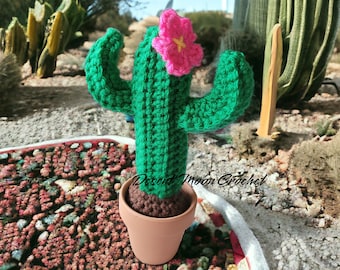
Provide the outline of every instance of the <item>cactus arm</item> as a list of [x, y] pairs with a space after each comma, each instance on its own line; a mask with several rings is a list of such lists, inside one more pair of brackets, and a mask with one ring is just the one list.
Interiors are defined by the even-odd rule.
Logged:
[[218, 129], [230, 123], [239, 117], [249, 105], [251, 100], [254, 86], [253, 75], [253, 71], [247, 62], [246, 62], [242, 53], [234, 51], [226, 51], [221, 56], [217, 70], [213, 88], [206, 96], [199, 98], [189, 98], [184, 111], [179, 120], [179, 126], [189, 132], [204, 132]]
[[89, 91], [95, 100], [102, 106], [111, 110], [127, 113], [133, 115], [134, 113], [132, 109], [131, 100], [132, 100], [130, 83], [120, 78], [120, 73], [117, 64], [119, 57], [120, 50], [123, 45], [123, 40], [119, 31], [115, 29], [109, 28], [106, 34], [95, 43], [90, 50], [86, 59], [85, 69], [88, 86]]

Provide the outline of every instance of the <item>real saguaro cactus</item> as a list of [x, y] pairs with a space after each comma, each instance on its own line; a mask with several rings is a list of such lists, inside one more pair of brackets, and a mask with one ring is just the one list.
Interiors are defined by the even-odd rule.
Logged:
[[[166, 198], [175, 194], [180, 190], [185, 176], [188, 145], [187, 132], [202, 132], [214, 130], [226, 125], [235, 120], [242, 114], [250, 102], [253, 90], [253, 81], [252, 70], [241, 53], [233, 51], [227, 51], [221, 55], [213, 88], [206, 96], [199, 98], [190, 97], [189, 93], [192, 75], [191, 71], [187, 69], [187, 64], [197, 66], [201, 60], [195, 60], [203, 52], [192, 44], [197, 37], [194, 33], [186, 35], [181, 32], [192, 28], [189, 20], [178, 16], [173, 10], [166, 10], [161, 17], [160, 26], [150, 27], [147, 31], [135, 54], [133, 77], [132, 81], [126, 81], [120, 78], [120, 73], [117, 66], [120, 50], [123, 46], [123, 39], [119, 31], [114, 29], [108, 29], [106, 35], [98, 40], [91, 49], [87, 57], [85, 68], [89, 91], [97, 102], [108, 109], [134, 115], [135, 122], [136, 152], [136, 162], [137, 172], [140, 177], [140, 189], [146, 193], [156, 195], [160, 198]], [[175, 53], [179, 56], [175, 62], [168, 61]]]

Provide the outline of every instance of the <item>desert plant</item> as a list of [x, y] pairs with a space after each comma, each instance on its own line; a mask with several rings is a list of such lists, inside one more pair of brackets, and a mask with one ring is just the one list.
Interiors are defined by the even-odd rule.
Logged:
[[35, 72], [37, 68], [37, 65], [41, 51], [42, 50], [45, 36], [45, 28], [49, 18], [53, 14], [53, 9], [52, 5], [46, 2], [41, 4], [39, 1], [36, 1], [34, 7], [29, 9], [28, 16], [27, 31], [26, 33], [29, 41], [28, 50], [28, 56], [33, 72]]
[[140, 189], [148, 194], [153, 194], [162, 199], [173, 196], [180, 190], [185, 176], [188, 145], [187, 132], [201, 132], [215, 130], [235, 120], [245, 109], [249, 105], [253, 90], [253, 81], [252, 70], [240, 52], [226, 51], [221, 55], [213, 87], [208, 95], [200, 98], [189, 97], [189, 92], [192, 75], [191, 68], [199, 65], [203, 57], [203, 52], [198, 45], [194, 44], [195, 36], [186, 19], [180, 17], [171, 10], [164, 12], [174, 20], [168, 25], [166, 19], [160, 20], [160, 27], [149, 27], [143, 40], [136, 51], [132, 81], [126, 81], [120, 78], [117, 66], [119, 59], [120, 50], [123, 46], [123, 39], [119, 31], [111, 28], [107, 31], [106, 35], [96, 42], [87, 56], [85, 69], [89, 90], [95, 100], [108, 109], [134, 115], [136, 136], [136, 159], [137, 173], [145, 177], [140, 182]]
[[[32, 69], [32, 73], [36, 72], [39, 77], [47, 77], [52, 76], [56, 66], [56, 57], [61, 53], [72, 43], [76, 36], [76, 32], [81, 28], [81, 26], [107, 11], [114, 10], [118, 17], [119, 4], [122, 3], [126, 5], [139, 5], [139, 1], [134, 0], [41, 0], [23, 2], [14, 1], [15, 6], [20, 8], [20, 18], [14, 17], [6, 32], [6, 38], [3, 37], [4, 30], [0, 28], [0, 49], [6, 51], [6, 53], [12, 53], [16, 54], [19, 64], [23, 64], [29, 59]], [[10, 10], [11, 17], [17, 14], [14, 11]], [[28, 16], [22, 16], [23, 10], [27, 14], [28, 9]], [[20, 24], [27, 22], [27, 28]], [[34, 4], [34, 8], [28, 8]]]
[[[38, 60], [37, 69], [37, 75], [40, 77], [45, 77], [52, 76], [55, 69], [57, 55], [64, 51], [68, 43], [79, 28], [83, 21], [85, 15], [85, 11], [79, 3], [75, 0], [63, 0], [62, 2], [53, 14], [48, 19], [45, 31], [45, 37], [43, 43], [43, 47], [38, 49], [41, 53]], [[28, 41], [38, 38], [31, 32], [33, 36], [28, 36]]]
[[22, 26], [18, 20], [14, 17], [8, 28], [6, 32], [5, 41], [5, 51], [4, 49], [5, 54], [13, 54], [17, 57], [17, 62], [21, 65], [25, 63], [27, 59], [27, 43], [25, 31], [24, 27]]
[[337, 128], [335, 124], [340, 118], [340, 116], [339, 115], [335, 115], [329, 119], [323, 119], [316, 122], [315, 126], [316, 134], [321, 137], [324, 136], [334, 136], [337, 132], [338, 126]]
[[[27, 30], [19, 23], [18, 19], [14, 17], [6, 32], [5, 45], [5, 53], [14, 53], [17, 57], [19, 63], [23, 65], [29, 58], [32, 66], [32, 71], [37, 73], [38, 77], [43, 77], [52, 76], [54, 70], [56, 65], [56, 57], [64, 50], [66, 46], [80, 26], [83, 20], [86, 11], [81, 7], [77, 0], [63, 0], [58, 7], [54, 10], [55, 1], [46, 1], [42, 3], [37, 0], [34, 7], [29, 9], [28, 15]], [[27, 47], [27, 41], [29, 45]]]
[[[255, 60], [263, 64], [264, 60], [261, 55], [263, 51], [267, 39], [270, 38], [270, 32], [272, 28], [276, 23], [280, 23], [282, 28], [283, 48], [283, 64], [278, 83], [278, 91], [277, 100], [280, 105], [289, 105], [311, 98], [320, 86], [324, 78], [327, 64], [331, 55], [335, 42], [340, 20], [340, 2], [335, 0], [330, 0], [326, 1], [316, 0], [291, 1], [285, 0], [278, 1], [268, 0], [251, 1], [247, 0], [235, 1], [235, 6], [234, 19], [232, 28], [239, 31], [257, 36], [262, 49], [257, 50], [260, 57]], [[262, 76], [258, 76], [256, 81], [261, 83]]]
[[21, 71], [15, 55], [10, 53], [6, 55], [1, 52], [0, 53], [0, 94], [1, 98], [0, 99], [4, 102], [6, 101], [9, 94], [12, 93], [19, 86], [21, 78]]

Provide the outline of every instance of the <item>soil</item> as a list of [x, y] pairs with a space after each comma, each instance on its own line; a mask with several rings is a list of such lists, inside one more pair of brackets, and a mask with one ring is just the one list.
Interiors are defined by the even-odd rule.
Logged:
[[128, 189], [126, 200], [130, 207], [137, 212], [148, 216], [164, 218], [171, 217], [179, 215], [183, 213], [187, 210], [190, 205], [190, 201], [187, 197], [185, 193], [181, 191], [170, 197], [162, 199], [159, 198], [155, 195], [150, 195], [140, 190], [139, 184], [136, 180]]

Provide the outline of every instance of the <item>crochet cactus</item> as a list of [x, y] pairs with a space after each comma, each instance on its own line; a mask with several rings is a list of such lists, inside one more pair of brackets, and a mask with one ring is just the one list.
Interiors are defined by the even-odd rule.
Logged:
[[[180, 190], [185, 176], [188, 145], [187, 132], [202, 132], [215, 130], [230, 123], [242, 114], [250, 102], [253, 90], [253, 81], [252, 70], [241, 53], [232, 51], [224, 52], [221, 56], [213, 88], [206, 96], [199, 98], [190, 97], [189, 92], [192, 77], [191, 73], [181, 76], [170, 75], [166, 69], [166, 65], [160, 54], [153, 48], [152, 41], [159, 35], [159, 28], [155, 26], [148, 29], [136, 52], [132, 81], [121, 80], [119, 70], [117, 66], [120, 50], [123, 46], [123, 39], [119, 31], [112, 28], [108, 29], [107, 33], [94, 44], [87, 57], [85, 68], [88, 87], [95, 100], [108, 109], [133, 115], [135, 120], [136, 154], [136, 162], [137, 172], [140, 177], [140, 189], [146, 193], [156, 195], [160, 198], [170, 197]], [[179, 40], [175, 39], [179, 51], [186, 46]]]

